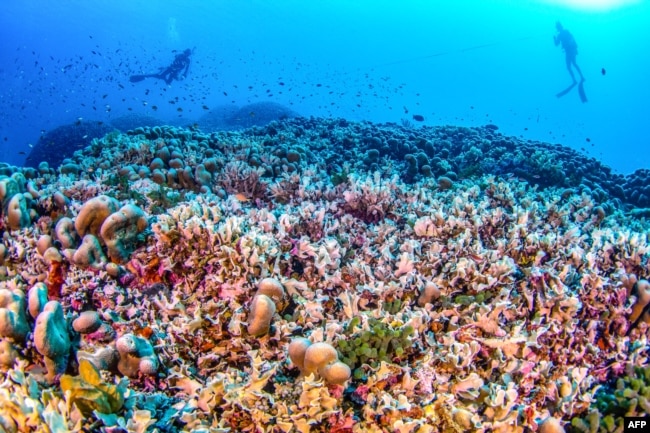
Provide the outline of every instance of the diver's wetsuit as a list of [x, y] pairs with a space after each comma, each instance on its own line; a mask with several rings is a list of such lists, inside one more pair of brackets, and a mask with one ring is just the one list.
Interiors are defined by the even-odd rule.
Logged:
[[175, 80], [181, 80], [186, 76], [189, 69], [190, 64], [190, 60], [191, 50], [187, 49], [176, 56], [172, 64], [168, 67], [159, 73], [156, 77], [164, 80], [168, 84]]
[[585, 80], [580, 69], [576, 62], [576, 58], [578, 53], [577, 44], [571, 33], [568, 30], [564, 29], [560, 23], [556, 23], [556, 27], [558, 32], [554, 39], [555, 44], [556, 46], [561, 44], [565, 52], [566, 67], [574, 83], [577, 83], [572, 68], [573, 65], [580, 75], [581, 80]]
[[176, 55], [174, 60], [171, 65], [166, 68], [161, 68], [160, 72], [154, 74], [134, 75], [130, 77], [130, 82], [138, 82], [150, 77], [164, 80], [166, 84], [170, 84], [175, 80], [180, 81], [186, 77], [190, 66], [190, 56], [193, 52], [189, 49], [185, 49], [182, 53]]

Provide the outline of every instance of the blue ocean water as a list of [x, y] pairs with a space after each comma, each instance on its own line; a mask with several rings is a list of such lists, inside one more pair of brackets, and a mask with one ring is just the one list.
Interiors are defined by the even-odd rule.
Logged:
[[[230, 1], [142, 0], [90, 1], [4, 0], [0, 17], [0, 161], [21, 165], [40, 135], [58, 126], [83, 121], [106, 123], [128, 114], [152, 116], [170, 123], [186, 125], [198, 122], [208, 111], [223, 107], [238, 107], [257, 102], [277, 102], [302, 115], [400, 123], [404, 118], [418, 125], [498, 125], [503, 133], [566, 145], [595, 157], [624, 175], [650, 164], [647, 103], [649, 99], [650, 53], [650, 2], [639, 1], [607, 7], [604, 1], [586, 3], [603, 7], [581, 7], [578, 2], [482, 0], [434, 1]], [[559, 99], [556, 94], [571, 84], [561, 48], [554, 46], [555, 22], [560, 20], [579, 44], [577, 62], [585, 75], [584, 90], [588, 102], [581, 101], [577, 86]], [[131, 84], [129, 75], [155, 72], [173, 61], [175, 54], [187, 48], [194, 49], [187, 79], [169, 84], [154, 78]], [[413, 115], [423, 116], [424, 122], [414, 121]]]

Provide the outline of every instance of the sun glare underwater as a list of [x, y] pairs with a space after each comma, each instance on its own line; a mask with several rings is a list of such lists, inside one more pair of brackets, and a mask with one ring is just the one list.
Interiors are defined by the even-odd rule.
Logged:
[[576, 433], [625, 431], [627, 417], [647, 416], [650, 409], [650, 160], [647, 112], [650, 38], [648, 2], [614, 1], [277, 1], [119, 0], [111, 2], [7, 0], [0, 15], [0, 301], [0, 432], [225, 432]]

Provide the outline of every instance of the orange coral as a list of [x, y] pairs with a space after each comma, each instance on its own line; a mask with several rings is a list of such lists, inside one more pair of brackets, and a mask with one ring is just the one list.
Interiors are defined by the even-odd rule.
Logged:
[[61, 291], [63, 284], [65, 280], [65, 270], [64, 266], [62, 262], [52, 261], [48, 273], [47, 278], [45, 281], [48, 290], [48, 299], [59, 299], [61, 295]]
[[145, 263], [144, 263], [135, 258], [129, 261], [125, 266], [127, 270], [136, 276], [140, 285], [147, 286], [164, 282], [162, 273], [160, 272], [161, 262], [159, 257], [155, 256]]

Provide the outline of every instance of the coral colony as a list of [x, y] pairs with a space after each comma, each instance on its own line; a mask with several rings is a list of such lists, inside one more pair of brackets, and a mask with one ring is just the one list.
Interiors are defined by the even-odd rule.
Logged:
[[619, 432], [625, 417], [650, 413], [650, 376], [648, 334], [650, 319], [650, 253], [646, 170], [626, 178], [567, 148], [502, 136], [492, 124], [483, 128], [431, 127], [295, 118], [237, 132], [202, 133], [198, 130], [156, 126], [105, 135], [54, 168], [43, 162], [36, 169], [0, 165], [0, 369], [0, 432], [8, 432], [388, 432]]

